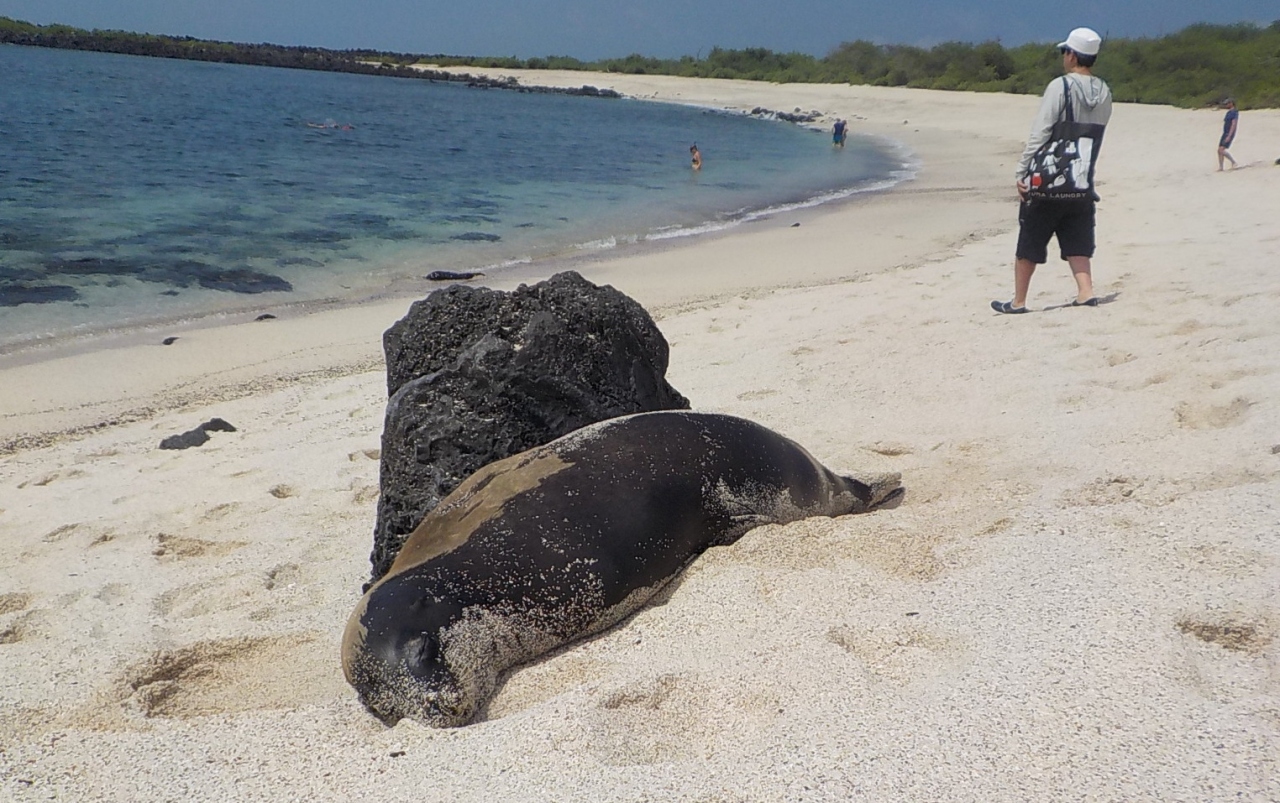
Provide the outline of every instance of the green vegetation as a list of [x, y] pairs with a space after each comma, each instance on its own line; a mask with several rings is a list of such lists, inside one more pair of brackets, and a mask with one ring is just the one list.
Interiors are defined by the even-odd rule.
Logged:
[[[420, 61], [446, 66], [579, 70], [611, 73], [658, 74], [781, 82], [846, 83], [940, 89], [1038, 94], [1061, 70], [1061, 59], [1050, 42], [1005, 48], [998, 42], [971, 43], [949, 42], [928, 49], [898, 45], [879, 45], [863, 40], [845, 42], [822, 58], [800, 53], [778, 53], [760, 47], [733, 51], [714, 47], [705, 58], [656, 59], [637, 54], [587, 63], [564, 55], [529, 59], [430, 56], [363, 50], [336, 51], [314, 48], [240, 44], [109, 31], [86, 31], [59, 25], [37, 26], [0, 17], [0, 42], [169, 57], [339, 71], [417, 76], [406, 66]], [[1116, 100], [1193, 107], [1209, 105], [1231, 95], [1241, 108], [1280, 107], [1280, 24], [1279, 20], [1266, 28], [1247, 23], [1232, 25], [1195, 25], [1160, 39], [1108, 39], [1095, 71], [1110, 82]], [[424, 77], [441, 78], [444, 74], [430, 73]]]

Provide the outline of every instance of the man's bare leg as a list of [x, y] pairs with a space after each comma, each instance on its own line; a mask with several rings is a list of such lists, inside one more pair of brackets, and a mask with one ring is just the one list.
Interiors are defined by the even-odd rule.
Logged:
[[1017, 258], [1015, 262], [1015, 293], [1011, 305], [1016, 308], [1025, 308], [1031, 279], [1037, 264], [1027, 259]]
[[1077, 286], [1077, 302], [1081, 304], [1094, 297], [1091, 270], [1091, 258], [1082, 256], [1074, 256], [1067, 259]]

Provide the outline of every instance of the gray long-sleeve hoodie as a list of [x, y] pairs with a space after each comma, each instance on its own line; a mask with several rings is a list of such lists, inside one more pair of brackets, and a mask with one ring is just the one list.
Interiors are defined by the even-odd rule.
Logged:
[[[1064, 118], [1065, 98], [1062, 79], [1057, 77], [1046, 87], [1037, 116], [1034, 121], [1023, 153], [1017, 167], [1015, 179], [1022, 182], [1029, 172], [1031, 161], [1035, 153], [1050, 137], [1054, 123]], [[1066, 77], [1071, 90], [1074, 119], [1078, 122], [1106, 125], [1109, 121], [1112, 109], [1112, 98], [1110, 89], [1104, 81], [1096, 76], [1068, 73]]]

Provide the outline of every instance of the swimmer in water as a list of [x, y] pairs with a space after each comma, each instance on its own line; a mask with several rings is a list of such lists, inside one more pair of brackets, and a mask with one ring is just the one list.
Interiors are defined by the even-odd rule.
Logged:
[[699, 150], [695, 142], [690, 148], [691, 158], [691, 166], [694, 171], [699, 171], [702, 166], [702, 158]]

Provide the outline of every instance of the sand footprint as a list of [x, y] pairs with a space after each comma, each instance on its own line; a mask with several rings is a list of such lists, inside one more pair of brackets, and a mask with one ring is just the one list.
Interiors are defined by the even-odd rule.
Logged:
[[248, 575], [232, 575], [180, 586], [160, 594], [151, 605], [159, 616], [168, 619], [189, 619], [239, 609], [254, 602], [254, 594], [260, 592], [263, 586], [262, 580]]
[[1257, 653], [1270, 644], [1273, 638], [1268, 629], [1263, 624], [1235, 616], [1222, 618], [1210, 619], [1194, 616], [1187, 616], [1179, 620], [1175, 626], [1180, 632], [1196, 638], [1203, 642], [1216, 645], [1226, 650], [1237, 652]]
[[863, 624], [855, 626], [837, 626], [829, 629], [825, 639], [859, 660], [867, 671], [877, 679], [906, 684], [947, 672], [960, 661], [964, 651], [959, 643], [953, 639], [936, 633], [914, 621], [917, 612], [907, 612], [911, 619], [900, 623], [889, 623], [874, 627]]
[[736, 398], [741, 401], [747, 401], [766, 398], [779, 394], [778, 390], [770, 388], [748, 391], [738, 394]]
[[586, 717], [590, 749], [599, 761], [609, 766], [638, 766], [700, 758], [712, 749], [720, 724], [716, 723], [717, 713], [725, 713], [725, 703], [687, 675], [665, 674], [655, 677], [632, 681], [601, 696], [599, 706]]
[[201, 519], [207, 521], [215, 521], [224, 518], [238, 507], [238, 503], [230, 502], [216, 505], [203, 513]]
[[341, 689], [341, 679], [330, 679], [332, 658], [319, 646], [320, 633], [305, 632], [273, 637], [240, 637], [203, 641], [177, 649], [159, 651], [125, 669], [116, 690], [116, 701], [148, 718], [181, 718], [255, 710], [293, 708], [331, 698]]
[[8, 614], [25, 610], [33, 598], [32, 594], [20, 592], [12, 592], [8, 593], [0, 594], [0, 615]]
[[28, 487], [44, 487], [58, 480], [75, 478], [85, 476], [85, 472], [78, 469], [73, 469], [64, 473], [57, 471], [45, 474], [36, 479], [24, 481], [17, 486], [18, 489], [24, 489]]
[[37, 636], [53, 621], [48, 610], [38, 609], [25, 612], [6, 624], [0, 624], [0, 645], [9, 644], [25, 641]]
[[894, 457], [909, 455], [914, 453], [914, 449], [908, 445], [896, 442], [877, 442], [865, 448], [869, 451], [883, 456]]
[[267, 571], [264, 586], [267, 590], [273, 590], [291, 587], [301, 580], [301, 571], [298, 564], [286, 563], [275, 566]]
[[1214, 612], [1185, 615], [1172, 625], [1180, 633], [1183, 679], [1204, 698], [1226, 704], [1260, 698], [1274, 686], [1273, 661], [1268, 659], [1274, 639], [1273, 628], [1265, 617], [1250, 616], [1246, 614]]
[[246, 542], [234, 541], [218, 542], [159, 533], [156, 538], [156, 545], [152, 553], [158, 560], [165, 562], [200, 557], [216, 557], [221, 556], [247, 545]]
[[[26, 610], [33, 598], [32, 594], [17, 592], [0, 594], [0, 617]], [[7, 623], [0, 623], [0, 644], [9, 644], [21, 641], [24, 637], [26, 629], [25, 621], [26, 617], [21, 617]]]
[[579, 653], [567, 652], [550, 659], [526, 666], [510, 674], [502, 683], [498, 691], [483, 710], [480, 717], [484, 720], [494, 720], [509, 716], [545, 702], [600, 678], [606, 674], [612, 664], [599, 658]]
[[49, 532], [44, 535], [41, 540], [45, 543], [56, 543], [71, 537], [81, 525], [79, 522], [60, 526]]
[[1207, 405], [1182, 402], [1173, 409], [1178, 425], [1191, 429], [1221, 429], [1239, 424], [1247, 414], [1253, 403], [1242, 397], [1238, 397], [1226, 405]]

